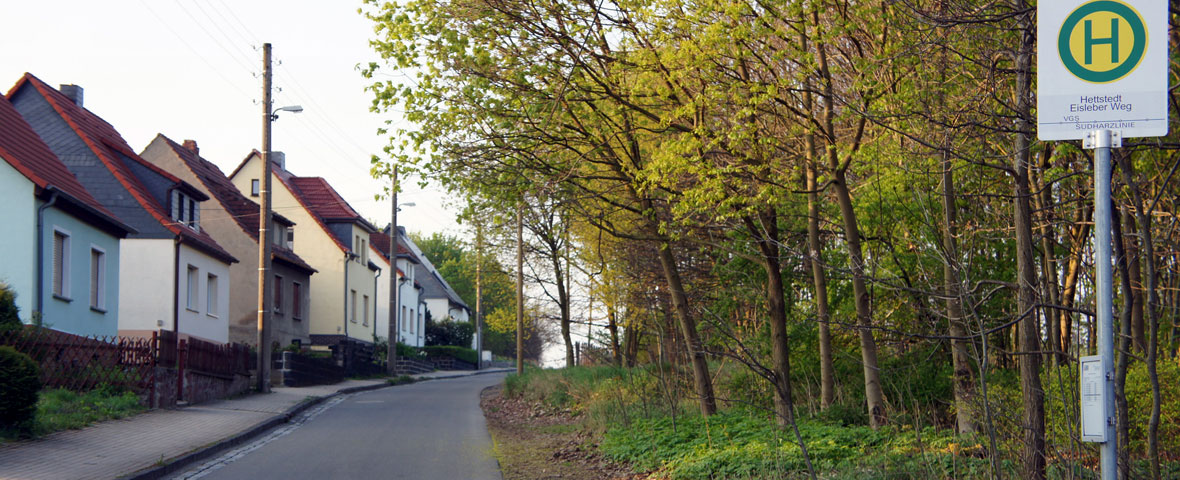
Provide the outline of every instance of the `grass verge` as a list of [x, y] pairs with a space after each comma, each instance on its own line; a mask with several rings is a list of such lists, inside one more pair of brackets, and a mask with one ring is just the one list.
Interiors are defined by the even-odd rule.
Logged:
[[[140, 413], [145, 410], [133, 392], [121, 392], [105, 388], [100, 388], [84, 393], [79, 393], [62, 389], [52, 389], [40, 391], [33, 430], [33, 436], [41, 436], [58, 431], [83, 428], [101, 421], [123, 418]], [[12, 441], [18, 438], [13, 432], [0, 432], [0, 441]]]

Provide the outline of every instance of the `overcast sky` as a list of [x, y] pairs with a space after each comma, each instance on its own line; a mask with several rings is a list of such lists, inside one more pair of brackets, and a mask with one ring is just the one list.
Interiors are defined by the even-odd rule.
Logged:
[[[355, 65], [377, 60], [367, 43], [373, 37], [371, 23], [356, 12], [360, 1], [312, 0], [118, 0], [96, 1], [65, 0], [52, 2], [9, 2], [4, 9], [5, 25], [0, 30], [0, 82], [4, 94], [27, 71], [53, 86], [70, 83], [84, 87], [84, 106], [111, 123], [136, 151], [140, 151], [160, 132], [177, 142], [196, 139], [203, 157], [215, 163], [228, 175], [252, 149], [261, 149], [261, 44], [271, 42], [274, 60], [274, 107], [299, 104], [306, 110], [300, 114], [283, 113], [273, 127], [272, 149], [286, 153], [288, 169], [300, 176], [323, 176], [363, 215], [381, 227], [390, 221], [390, 203], [373, 199], [388, 182], [369, 176], [369, 157], [389, 142], [375, 133], [386, 117], [368, 112], [371, 98]], [[401, 201], [417, 203], [399, 214], [399, 223], [412, 231], [462, 233], [437, 186], [419, 189], [416, 181], [403, 182]]]

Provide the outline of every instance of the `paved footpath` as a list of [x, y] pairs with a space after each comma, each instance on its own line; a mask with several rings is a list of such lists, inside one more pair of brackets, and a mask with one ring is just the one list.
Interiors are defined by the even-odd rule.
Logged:
[[[370, 380], [350, 380], [334, 385], [303, 387], [275, 387], [270, 394], [254, 394], [235, 399], [214, 401], [175, 409], [152, 410], [129, 418], [104, 422], [83, 429], [58, 432], [32, 441], [16, 442], [0, 446], [0, 479], [9, 480], [109, 479], [122, 478], [141, 480], [160, 478], [210, 456], [247, 441], [287, 421], [313, 405], [340, 394], [380, 388], [388, 385], [384, 379]], [[479, 371], [440, 371], [415, 376], [423, 380], [507, 371], [509, 369], [487, 369]]]

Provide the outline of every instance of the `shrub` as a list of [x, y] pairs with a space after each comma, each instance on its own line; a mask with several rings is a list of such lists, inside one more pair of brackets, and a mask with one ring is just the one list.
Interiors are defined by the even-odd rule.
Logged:
[[38, 365], [29, 357], [8, 346], [0, 346], [0, 428], [14, 429], [23, 434], [31, 431], [39, 391], [41, 387]]
[[420, 350], [430, 356], [447, 356], [475, 365], [478, 361], [478, 356], [474, 350], [460, 346], [451, 346], [430, 346], [424, 347]]
[[470, 347], [474, 336], [474, 325], [469, 322], [458, 322], [451, 320], [444, 320], [442, 321], [429, 321], [426, 323], [425, 336], [425, 343], [429, 346], [447, 346], [445, 345], [464, 347]]
[[15, 303], [16, 293], [7, 283], [0, 283], [0, 331], [19, 327], [22, 323], [19, 317], [19, 309]]

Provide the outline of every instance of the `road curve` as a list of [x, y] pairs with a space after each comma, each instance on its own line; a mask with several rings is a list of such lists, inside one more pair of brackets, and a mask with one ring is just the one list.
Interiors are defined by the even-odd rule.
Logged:
[[309, 412], [308, 416], [195, 469], [175, 477], [182, 479], [416, 479], [502, 479], [479, 401], [479, 391], [502, 381], [505, 374], [488, 374], [431, 381], [347, 395]]

